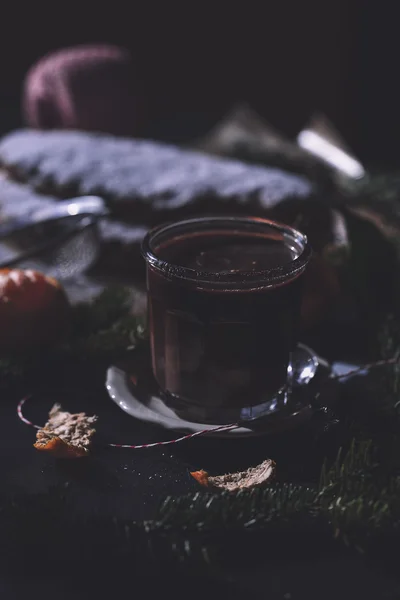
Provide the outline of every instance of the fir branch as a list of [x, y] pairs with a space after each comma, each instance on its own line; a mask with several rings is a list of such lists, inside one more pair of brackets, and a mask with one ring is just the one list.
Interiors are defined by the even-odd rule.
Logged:
[[[88, 562], [116, 560], [137, 565], [138, 571], [155, 568], [155, 564], [199, 568], [226, 560], [244, 561], [253, 559], [255, 553], [287, 556], [289, 546], [311, 547], [320, 554], [323, 542], [329, 548], [335, 536], [358, 549], [367, 549], [373, 540], [390, 533], [399, 537], [400, 509], [400, 479], [382, 470], [376, 459], [376, 450], [371, 442], [360, 443], [354, 442], [343, 457], [341, 451], [330, 468], [323, 467], [319, 486], [306, 486], [278, 483], [265, 488], [231, 494], [226, 492], [213, 494], [201, 492], [178, 498], [167, 498], [154, 521], [139, 523], [97, 516], [77, 517], [60, 489], [50, 490], [49, 494], [35, 497], [16, 498], [12, 503], [3, 503], [0, 509], [0, 534], [7, 554], [2, 558], [9, 564], [13, 559], [19, 564], [25, 558], [32, 563], [32, 549], [39, 550], [40, 559], [53, 569], [53, 562], [63, 565], [66, 560], [86, 569]], [[57, 539], [57, 552], [54, 554], [54, 539]]]
[[162, 505], [157, 520], [159, 525], [169, 530], [174, 529], [180, 529], [186, 532], [198, 531], [212, 533], [231, 530], [237, 528], [244, 528], [248, 530], [255, 526], [259, 529], [278, 516], [285, 519], [310, 507], [315, 497], [315, 490], [304, 486], [298, 486], [291, 484], [280, 484], [262, 489], [244, 490], [234, 494], [227, 492], [215, 494], [201, 492], [177, 498], [171, 497], [167, 498]]
[[107, 289], [92, 302], [82, 303], [72, 308], [72, 323], [70, 335], [67, 340], [46, 351], [36, 352], [25, 355], [11, 356], [0, 361], [0, 380], [3, 388], [27, 384], [32, 380], [32, 376], [37, 379], [52, 366], [53, 369], [62, 368], [66, 360], [72, 369], [74, 364], [83, 362], [101, 365], [106, 362], [117, 358], [131, 349], [146, 338], [145, 317], [137, 317], [130, 314], [131, 298], [131, 292], [128, 288], [112, 287]]
[[118, 321], [129, 314], [131, 295], [131, 291], [125, 287], [115, 287], [107, 288], [97, 297], [91, 302], [80, 303], [73, 308], [72, 327], [71, 338], [74, 339], [75, 337], [82, 338], [110, 328]]
[[127, 315], [111, 325], [107, 328], [95, 331], [86, 336], [81, 336], [73, 339], [62, 348], [73, 358], [80, 358], [86, 360], [96, 360], [116, 357], [136, 346], [138, 342], [142, 341], [145, 336], [144, 318]]

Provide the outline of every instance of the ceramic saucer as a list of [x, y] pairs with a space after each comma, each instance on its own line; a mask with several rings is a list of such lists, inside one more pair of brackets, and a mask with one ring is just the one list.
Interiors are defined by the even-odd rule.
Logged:
[[[143, 422], [155, 424], [165, 429], [189, 433], [211, 429], [222, 424], [221, 420], [212, 423], [199, 421], [199, 414], [193, 421], [178, 414], [158, 390], [151, 373], [148, 351], [140, 350], [135, 352], [128, 364], [120, 366], [111, 366], [107, 371], [106, 386], [111, 399], [125, 412]], [[305, 345], [299, 344], [293, 355], [293, 389], [289, 399], [283, 402], [280, 401], [242, 410], [239, 419], [225, 420], [224, 423], [240, 422], [242, 426], [228, 431], [212, 433], [214, 437], [230, 437], [262, 435], [292, 428], [309, 418], [312, 414], [311, 402], [315, 394], [314, 382], [331, 372], [329, 365]]]

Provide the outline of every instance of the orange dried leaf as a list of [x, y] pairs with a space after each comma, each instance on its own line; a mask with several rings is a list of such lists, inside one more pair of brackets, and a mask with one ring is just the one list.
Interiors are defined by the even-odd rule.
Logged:
[[37, 450], [42, 451], [48, 452], [57, 458], [79, 458], [87, 455], [87, 451], [85, 448], [71, 445], [67, 443], [58, 437], [54, 437], [43, 443], [38, 441], [33, 445]]
[[204, 486], [208, 486], [208, 484], [209, 476], [207, 472], [203, 470], [199, 470], [199, 471], [192, 472], [190, 473], [195, 480], [200, 484]]
[[96, 432], [92, 424], [97, 420], [97, 416], [88, 416], [84, 413], [73, 414], [61, 410], [61, 406], [57, 403], [50, 411], [48, 420], [44, 427], [37, 432], [37, 440], [34, 446], [38, 450], [48, 452], [59, 458], [76, 458], [84, 456], [88, 454], [92, 436]]
[[216, 476], [209, 476], [207, 472], [203, 470], [190, 473], [200, 484], [211, 488], [215, 488], [230, 491], [238, 491], [244, 489], [249, 489], [262, 486], [272, 478], [275, 472], [275, 462], [270, 459], [267, 459], [259, 465], [240, 472]]

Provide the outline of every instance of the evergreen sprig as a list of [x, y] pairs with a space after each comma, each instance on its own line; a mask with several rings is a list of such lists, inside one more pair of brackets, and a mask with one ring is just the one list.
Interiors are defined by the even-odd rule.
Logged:
[[74, 364], [83, 362], [100, 365], [125, 353], [146, 336], [145, 317], [134, 316], [130, 313], [131, 299], [131, 290], [118, 286], [105, 289], [98, 297], [91, 302], [82, 303], [73, 307], [70, 332], [67, 340], [49, 349], [24, 355], [12, 356], [0, 360], [0, 379], [2, 388], [28, 384], [33, 378], [38, 379], [42, 373], [48, 371], [50, 366], [54, 369], [65, 367], [65, 361], [69, 361], [72, 369]]
[[[298, 543], [317, 554], [324, 546], [330, 548], [335, 537], [363, 551], [377, 538], [390, 533], [392, 545], [394, 533], [400, 536], [400, 479], [396, 477], [387, 478], [386, 486], [381, 486], [379, 463], [375, 463], [373, 442], [358, 443], [354, 442], [344, 456], [340, 453], [331, 468], [323, 467], [319, 485], [307, 486], [284, 483], [272, 484], [265, 488], [231, 494], [198, 492], [178, 498], [166, 498], [155, 520], [141, 523], [95, 516], [85, 518], [75, 515], [63, 488], [54, 488], [44, 495], [17, 498], [0, 506], [0, 533], [7, 563], [25, 559], [32, 563], [32, 549], [40, 550], [40, 561], [45, 560], [47, 568], [52, 569], [54, 563], [63, 565], [65, 560], [79, 564], [81, 568], [97, 559], [139, 560], [139, 567], [154, 565], [154, 560], [177, 566], [187, 564], [197, 567], [225, 559], [241, 561], [253, 560], [254, 551], [275, 555], [281, 551], [288, 552], [287, 544], [289, 539], [297, 547]], [[57, 552], [54, 554], [54, 539], [57, 539]]]

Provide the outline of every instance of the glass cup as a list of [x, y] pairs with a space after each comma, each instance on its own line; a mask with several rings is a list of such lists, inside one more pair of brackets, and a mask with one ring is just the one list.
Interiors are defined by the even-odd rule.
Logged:
[[291, 355], [297, 344], [297, 332], [301, 306], [303, 274], [311, 256], [311, 249], [305, 235], [286, 225], [257, 217], [199, 217], [157, 227], [148, 233], [141, 246], [147, 267], [148, 314], [153, 375], [168, 404], [183, 417], [199, 421], [228, 422], [233, 418], [243, 418], [270, 412], [281, 402], [286, 402], [291, 384]]

